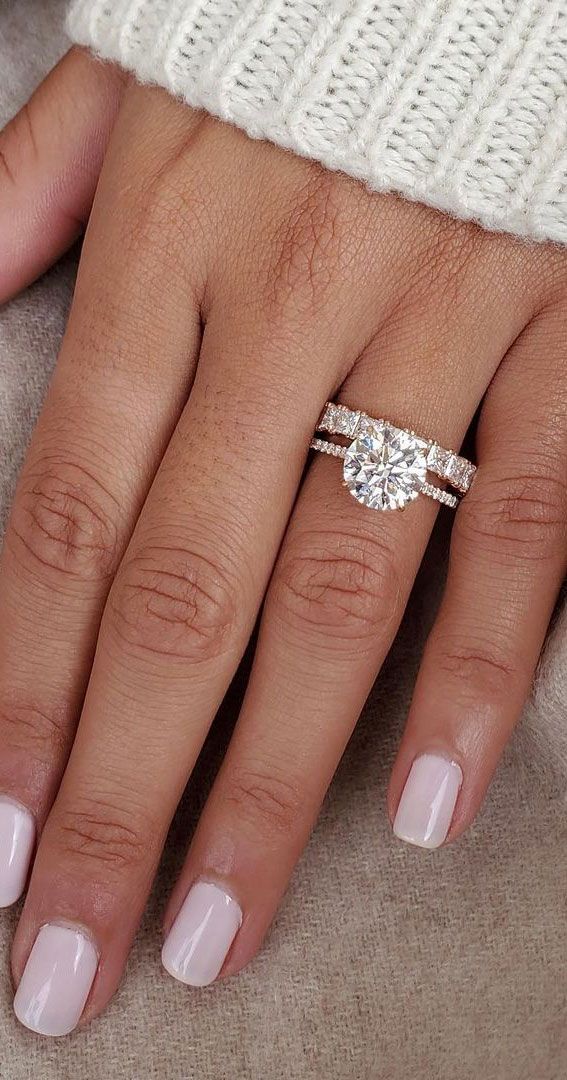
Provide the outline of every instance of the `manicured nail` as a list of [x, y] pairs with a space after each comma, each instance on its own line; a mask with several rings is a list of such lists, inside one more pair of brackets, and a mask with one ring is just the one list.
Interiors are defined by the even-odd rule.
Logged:
[[444, 757], [432, 754], [424, 754], [414, 761], [404, 788], [393, 825], [394, 834], [402, 840], [421, 847], [431, 849], [439, 847], [444, 841], [448, 833], [462, 780], [462, 771], [456, 763]]
[[8, 907], [19, 899], [24, 890], [35, 841], [35, 823], [32, 815], [22, 807], [8, 799], [0, 797], [0, 908]]
[[213, 982], [219, 974], [229, 950], [242, 922], [242, 912], [235, 900], [218, 886], [205, 882], [198, 882], [191, 889], [169, 933], [162, 950], [162, 962], [167, 971], [176, 979], [191, 986], [204, 986]]
[[79, 930], [53, 924], [41, 927], [31, 952], [15, 996], [14, 1009], [18, 1020], [29, 1029], [41, 1035], [60, 1036], [69, 1034], [79, 1022], [97, 971], [98, 957], [92, 942]]

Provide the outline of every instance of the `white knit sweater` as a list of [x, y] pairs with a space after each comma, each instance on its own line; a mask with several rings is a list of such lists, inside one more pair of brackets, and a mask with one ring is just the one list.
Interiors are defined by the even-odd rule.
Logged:
[[184, 99], [244, 128], [251, 136], [265, 138], [366, 181], [376, 191], [395, 191], [487, 226], [537, 238], [567, 242], [567, 0], [74, 0], [67, 23], [72, 38], [135, 72], [141, 81], [157, 83]]

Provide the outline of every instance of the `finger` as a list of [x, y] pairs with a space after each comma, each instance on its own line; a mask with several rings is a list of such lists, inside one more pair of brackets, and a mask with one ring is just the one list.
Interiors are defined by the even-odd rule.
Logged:
[[[62, 775], [88, 679], [102, 611], [115, 572], [163, 452], [188, 396], [200, 342], [198, 258], [188, 242], [185, 268], [173, 253], [184, 212], [179, 208], [164, 210], [164, 195], [156, 185], [150, 204], [146, 193], [136, 195], [131, 177], [126, 200], [119, 164], [112, 150], [99, 190], [84, 251], [71, 316], [52, 385], [21, 475], [6, 535], [0, 573], [0, 793], [28, 811], [40, 831]], [[2, 867], [5, 904], [18, 898], [32, 851], [31, 828], [20, 834], [18, 860]], [[9, 821], [4, 820], [0, 850], [7, 859], [13, 847]], [[133, 175], [148, 178], [151, 168], [132, 154]], [[120, 121], [116, 130], [120, 155], [127, 141]], [[158, 156], [160, 116], [154, 136]], [[163, 169], [161, 159], [155, 162], [156, 173]]]
[[[36, 860], [30, 893], [15, 945], [14, 966], [18, 978], [39, 925], [52, 917], [91, 926], [102, 946], [100, 976], [95, 984], [89, 1014], [103, 1006], [118, 980], [171, 812], [217, 703], [235, 667], [265, 586], [264, 580], [288, 512], [289, 491], [295, 491], [315, 417], [333, 379], [333, 357], [340, 356], [348, 318], [359, 327], [358, 349], [363, 347], [362, 288], [347, 294], [345, 273], [341, 295], [326, 305], [323, 334], [311, 318], [316, 300], [328, 293], [317, 239], [312, 257], [290, 260], [290, 227], [273, 228], [274, 248], [265, 244], [266, 204], [260, 213], [258, 191], [265, 191], [269, 212], [282, 217], [281, 203], [251, 170], [251, 206], [239, 206], [232, 185], [217, 202], [203, 178], [212, 159], [216, 164], [213, 176], [238, 169], [238, 157], [255, 157], [254, 144], [182, 109], [175, 117], [164, 113], [177, 107], [164, 95], [157, 95], [163, 106], [155, 127], [136, 124], [141, 111], [133, 106], [128, 119], [142, 149], [157, 166], [155, 174], [142, 169], [147, 200], [156, 187], [165, 195], [158, 209], [166, 222], [172, 213], [179, 232], [172, 241], [155, 211], [134, 224], [133, 237], [156, 237], [174, 257], [186, 254], [187, 232], [179, 226], [194, 201], [207, 219], [207, 237], [224, 221], [227, 203], [240, 238], [220, 248], [217, 268], [223, 287], [211, 276], [207, 290], [206, 332], [198, 380], [186, 415], [151, 495], [130, 552], [116, 580], [101, 633], [89, 693], [73, 756]], [[286, 454], [286, 444], [272, 445], [276, 410], [292, 429], [309, 407], [309, 422], [293, 441], [294, 454]], [[120, 155], [121, 115], [112, 144], [121, 165], [113, 187], [128, 191], [133, 163], [127, 145]], [[296, 225], [301, 237], [312, 238], [313, 182], [305, 183], [305, 212]], [[261, 260], [241, 257], [252, 223], [260, 228]], [[191, 116], [199, 136], [194, 155], [185, 117]], [[291, 275], [304, 275], [298, 298], [289, 287]], [[150, 312], [160, 311], [150, 294], [139, 290]], [[268, 156], [279, 177], [283, 168], [276, 152]], [[308, 405], [305, 371], [316, 400]], [[326, 179], [319, 182], [328, 207]], [[207, 210], [198, 196], [207, 191]], [[312, 365], [318, 362], [319, 387]], [[162, 130], [169, 145], [160, 145]]]
[[[313, 463], [296, 507], [268, 593], [252, 675], [235, 735], [199, 824], [193, 845], [168, 910], [163, 960], [170, 974], [196, 986], [216, 978], [230, 948], [223, 973], [238, 971], [257, 950], [315, 820], [324, 794], [397, 628], [435, 516], [435, 505], [423, 497], [400, 514], [372, 512], [356, 503], [340, 483], [340, 466], [328, 457]], [[486, 302], [481, 330], [475, 300], [455, 310], [437, 303], [407, 309], [384, 326], [341, 390], [341, 399], [452, 445], [459, 444], [489, 377], [518, 329], [514, 319], [502, 324], [497, 308]], [[455, 380], [452, 365], [468, 374]]]
[[539, 316], [512, 347], [488, 394], [478, 433], [479, 470], [472, 489], [459, 508], [453, 533], [449, 576], [444, 599], [426, 648], [405, 733], [392, 778], [389, 803], [396, 834], [407, 841], [432, 848], [462, 832], [475, 816], [504, 746], [522, 711], [567, 564], [567, 414], [565, 344], [567, 319], [564, 306]]
[[[329, 321], [327, 333], [311, 325], [276, 331], [268, 314], [244, 318], [225, 301], [208, 317], [194, 389], [158, 474], [109, 597], [81, 721], [66, 774], [42, 838], [14, 948], [14, 969], [18, 980], [40, 926], [64, 920], [66, 926], [86, 928], [97, 946], [100, 962], [85, 1018], [97, 1014], [116, 988], [149, 889], [169, 823], [210, 724], [249, 639], [305, 461], [314, 419], [343, 359], [341, 337]], [[16, 1007], [23, 1022], [42, 1027], [41, 1019], [30, 1014], [29, 964]], [[242, 356], [257, 357], [254, 364], [242, 365]]]
[[81, 234], [88, 218], [105, 151], [124, 88], [125, 76], [118, 68], [99, 62], [87, 52], [74, 48], [67, 54], [42, 83], [29, 101], [0, 134], [0, 304], [14, 295], [47, 269]]

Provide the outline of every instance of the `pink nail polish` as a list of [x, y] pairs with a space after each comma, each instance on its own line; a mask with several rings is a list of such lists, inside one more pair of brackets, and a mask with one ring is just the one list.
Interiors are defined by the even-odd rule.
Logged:
[[399, 839], [424, 848], [435, 849], [443, 843], [449, 830], [462, 780], [462, 771], [456, 763], [439, 755], [425, 754], [414, 760], [401, 797], [393, 827], [394, 833]]
[[41, 928], [32, 949], [14, 999], [14, 1011], [19, 1021], [29, 1029], [39, 1034], [51, 1036], [61, 1036], [69, 1034], [78, 1024], [91, 989], [98, 966], [98, 956], [92, 943], [84, 933], [77, 929], [59, 925], [50, 924]]
[[35, 842], [35, 823], [32, 814], [10, 799], [0, 797], [0, 908], [8, 907], [17, 901], [24, 891]]
[[234, 899], [221, 888], [209, 882], [198, 882], [191, 889], [169, 933], [162, 950], [162, 962], [167, 971], [176, 979], [191, 986], [204, 986], [213, 982], [219, 974], [234, 939], [242, 923], [241, 909]]

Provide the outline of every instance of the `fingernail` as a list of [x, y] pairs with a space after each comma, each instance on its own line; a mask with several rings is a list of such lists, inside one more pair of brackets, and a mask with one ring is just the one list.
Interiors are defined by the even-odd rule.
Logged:
[[205, 986], [213, 982], [219, 974], [229, 950], [242, 922], [242, 912], [235, 900], [218, 886], [205, 882], [198, 882], [191, 889], [169, 933], [162, 950], [162, 962], [167, 971], [176, 979], [191, 986]]
[[98, 957], [94, 946], [84, 933], [78, 930], [53, 924], [41, 927], [31, 952], [14, 999], [14, 1010], [17, 1018], [25, 1026], [38, 1034], [50, 1036], [61, 1036], [69, 1034], [77, 1025], [81, 1016], [97, 971]]
[[439, 847], [444, 841], [448, 833], [462, 780], [462, 771], [456, 763], [444, 757], [432, 754], [424, 754], [414, 761], [402, 794], [393, 826], [394, 833], [399, 839], [421, 847], [431, 849]]
[[35, 823], [32, 815], [22, 807], [8, 799], [0, 798], [0, 908], [8, 907], [19, 899], [24, 890], [35, 841]]

